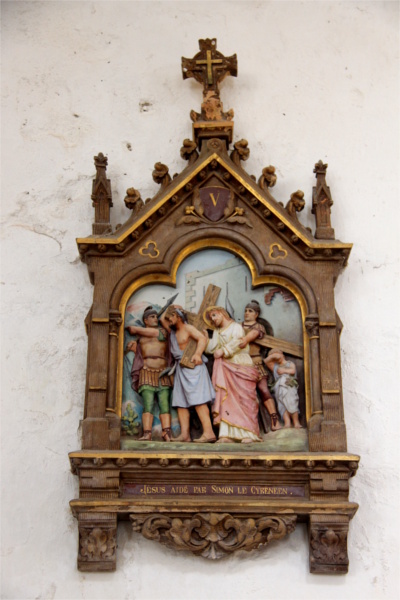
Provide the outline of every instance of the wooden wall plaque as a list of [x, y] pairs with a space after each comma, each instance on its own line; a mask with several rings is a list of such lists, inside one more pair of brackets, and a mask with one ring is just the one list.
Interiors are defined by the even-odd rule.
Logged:
[[257, 548], [292, 532], [299, 521], [308, 523], [311, 573], [347, 573], [347, 534], [358, 505], [349, 501], [349, 480], [357, 471], [359, 457], [348, 453], [343, 408], [339, 339], [342, 327], [334, 305], [334, 286], [349, 257], [351, 244], [337, 241], [331, 223], [332, 198], [326, 180], [327, 165], [320, 161], [314, 166], [316, 181], [311, 202], [316, 224], [315, 234], [303, 226], [297, 215], [305, 206], [304, 194], [298, 189], [283, 207], [270, 193], [277, 180], [274, 166], [265, 166], [258, 179], [247, 174], [243, 165], [250, 153], [246, 139], [233, 143], [233, 110], [224, 112], [218, 86], [227, 75], [237, 76], [237, 56], [225, 57], [217, 49], [216, 39], [199, 40], [200, 50], [192, 59], [182, 58], [183, 78], [193, 77], [204, 86], [201, 112], [192, 111], [193, 139], [185, 139], [179, 153], [188, 165], [172, 178], [166, 165], [156, 162], [152, 178], [161, 186], [157, 194], [144, 202], [136, 189], [128, 188], [125, 203], [132, 212], [130, 218], [114, 232], [110, 223], [111, 187], [106, 174], [107, 158], [101, 153], [96, 156], [92, 196], [95, 215], [91, 236], [77, 239], [80, 255], [87, 266], [94, 289], [92, 306], [87, 316], [88, 362], [81, 450], [69, 454], [72, 469], [79, 479], [79, 497], [70, 502], [79, 527], [78, 568], [83, 571], [104, 571], [116, 569], [117, 520], [130, 520], [135, 533], [174, 548], [213, 560]]

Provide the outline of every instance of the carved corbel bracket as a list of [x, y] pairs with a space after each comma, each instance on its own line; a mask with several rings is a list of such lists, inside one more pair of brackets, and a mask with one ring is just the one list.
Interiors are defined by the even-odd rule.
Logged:
[[345, 515], [311, 515], [309, 522], [310, 567], [310, 572], [322, 574], [343, 573], [347, 573], [349, 562], [347, 551], [347, 541], [349, 525], [349, 518]]
[[97, 523], [92, 520], [87, 521], [82, 515], [79, 519], [79, 540], [78, 567], [80, 571], [114, 571], [116, 567], [116, 550], [117, 520], [116, 515], [105, 515], [100, 515]]
[[172, 517], [159, 514], [131, 514], [130, 517], [134, 531], [138, 532], [148, 539], [157, 541], [177, 550], [185, 550], [209, 559], [220, 559], [241, 550], [250, 551], [275, 540], [280, 539], [295, 530], [297, 516], [286, 516], [268, 515], [257, 518], [250, 518], [223, 513], [208, 512], [210, 513], [197, 513], [187, 518]]
[[319, 339], [319, 318], [318, 314], [314, 313], [306, 316], [305, 321], [305, 327], [310, 339]]

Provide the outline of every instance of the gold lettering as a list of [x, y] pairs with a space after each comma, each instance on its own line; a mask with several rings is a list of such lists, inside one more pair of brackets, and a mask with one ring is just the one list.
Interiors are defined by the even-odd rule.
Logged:
[[171, 494], [187, 494], [188, 492], [188, 487], [186, 486], [172, 486], [171, 489]]
[[212, 492], [215, 493], [220, 494], [224, 494], [228, 495], [229, 494], [233, 494], [234, 492], [233, 486], [217, 486], [213, 485], [212, 488]]
[[219, 194], [218, 192], [217, 197], [215, 200], [214, 195], [213, 193], [210, 193], [210, 197], [212, 201], [214, 206], [217, 206], [218, 198], [219, 198]]

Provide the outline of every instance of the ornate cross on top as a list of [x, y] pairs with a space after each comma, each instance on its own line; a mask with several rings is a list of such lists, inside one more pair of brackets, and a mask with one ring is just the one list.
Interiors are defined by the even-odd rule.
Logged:
[[203, 101], [200, 114], [192, 110], [191, 117], [194, 122], [215, 121], [231, 121], [233, 117], [233, 110], [223, 113], [223, 106], [220, 100], [218, 84], [229, 75], [237, 77], [237, 59], [236, 54], [230, 57], [226, 57], [221, 53], [216, 50], [217, 42], [215, 38], [211, 39], [199, 40], [200, 51], [191, 59], [182, 57], [182, 69], [183, 79], [192, 78], [203, 84]]
[[230, 57], [223, 56], [223, 54], [216, 50], [217, 46], [217, 41], [215, 38], [211, 39], [199, 40], [200, 51], [191, 59], [182, 57], [182, 69], [183, 79], [194, 77], [193, 78], [204, 86], [203, 95], [210, 89], [213, 89], [217, 96], [219, 95], [218, 84], [229, 75], [237, 77], [237, 58], [235, 54]]

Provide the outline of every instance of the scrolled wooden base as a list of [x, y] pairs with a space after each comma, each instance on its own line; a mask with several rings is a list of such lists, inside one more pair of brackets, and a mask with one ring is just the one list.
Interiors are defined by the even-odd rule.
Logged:
[[209, 559], [219, 559], [240, 550], [250, 551], [262, 545], [267, 545], [270, 541], [279, 539], [295, 530], [296, 522], [296, 516], [283, 516], [269, 515], [258, 518], [249, 518], [223, 513], [208, 512], [210, 513], [198, 513], [188, 518], [180, 518], [157, 514], [138, 514], [130, 515], [134, 531], [138, 532], [148, 539], [154, 540], [178, 550], [185, 550]]

